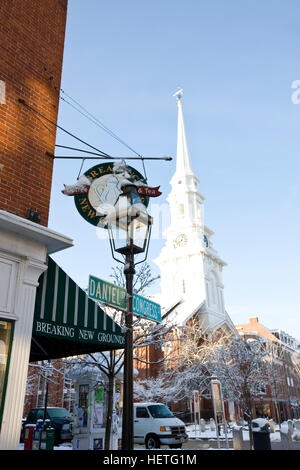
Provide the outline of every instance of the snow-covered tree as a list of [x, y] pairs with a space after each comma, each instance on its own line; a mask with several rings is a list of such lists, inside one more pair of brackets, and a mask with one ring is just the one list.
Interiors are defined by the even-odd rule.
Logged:
[[134, 384], [134, 396], [137, 401], [144, 402], [160, 402], [167, 403], [172, 397], [170, 389], [171, 388], [166, 386], [165, 376], [161, 375], [156, 378], [152, 378], [141, 380], [136, 380]]
[[253, 398], [267, 385], [268, 379], [266, 373], [264, 361], [266, 357], [267, 353], [264, 348], [263, 342], [259, 340], [245, 340], [241, 337], [233, 337], [214, 351], [214, 355], [210, 359], [210, 367], [219, 379], [227, 391], [228, 398], [239, 403], [243, 410], [244, 418], [247, 422], [249, 427], [250, 449], [253, 449], [253, 441], [252, 426], [253, 412], [252, 408]]
[[[156, 280], [158, 280], [160, 276], [153, 276], [152, 273], [151, 268], [148, 262], [143, 262], [136, 270], [133, 282], [133, 291], [139, 295], [143, 295], [148, 288], [154, 284]], [[122, 266], [117, 266], [112, 268], [112, 273], [110, 276], [117, 285], [124, 288], [126, 287], [126, 280]]]
[[210, 359], [214, 357], [214, 352], [225, 343], [227, 336], [224, 331], [205, 328], [201, 322], [195, 317], [182, 327], [177, 329], [177, 339], [176, 348], [173, 348], [172, 360], [168, 360], [168, 368], [166, 372], [167, 382], [172, 385], [172, 392], [173, 400], [178, 401], [185, 399], [191, 399], [194, 390], [198, 390], [200, 395], [209, 399], [210, 393], [210, 381], [213, 370]]

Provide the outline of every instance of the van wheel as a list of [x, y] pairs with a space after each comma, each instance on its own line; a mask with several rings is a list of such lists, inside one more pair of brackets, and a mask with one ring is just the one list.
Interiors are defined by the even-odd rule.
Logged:
[[146, 439], [145, 443], [146, 449], [159, 449], [160, 447], [160, 440], [156, 437], [158, 436], [152, 435], [150, 435], [146, 437]]
[[182, 448], [182, 444], [170, 444], [169, 447], [170, 449], [181, 448]]

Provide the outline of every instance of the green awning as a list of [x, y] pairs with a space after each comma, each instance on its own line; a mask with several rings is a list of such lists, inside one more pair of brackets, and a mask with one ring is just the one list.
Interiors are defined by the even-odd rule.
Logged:
[[46, 359], [52, 359], [101, 351], [124, 348], [124, 335], [119, 325], [94, 302], [49, 256], [48, 261], [48, 268], [40, 277], [36, 298], [30, 357], [30, 361], [36, 361]]

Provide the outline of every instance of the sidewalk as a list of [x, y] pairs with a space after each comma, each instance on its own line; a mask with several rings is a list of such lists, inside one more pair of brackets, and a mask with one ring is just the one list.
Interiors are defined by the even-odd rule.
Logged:
[[[189, 438], [188, 442], [184, 443], [183, 449], [207, 449], [218, 450], [218, 444], [216, 434], [216, 430], [211, 430], [207, 425], [205, 431], [200, 432], [199, 426], [190, 425], [186, 427]], [[272, 450], [284, 450], [282, 446], [280, 434], [278, 425], [276, 428], [276, 432], [270, 433], [270, 437], [271, 445]], [[243, 446], [244, 450], [249, 450], [249, 432], [247, 429], [243, 429]], [[222, 432], [219, 439], [220, 443], [220, 449], [226, 449], [225, 435]], [[229, 449], [233, 449], [232, 432], [231, 430], [228, 430], [228, 445]], [[300, 450], [300, 441], [293, 441], [294, 450]]]
[[[182, 449], [187, 449], [208, 450], [218, 450], [218, 444], [216, 440], [208, 439], [202, 438], [204, 439], [189, 439], [187, 442], [183, 444]], [[281, 441], [276, 440], [272, 441], [271, 439], [271, 446], [272, 450], [284, 450], [282, 446]], [[249, 450], [249, 439], [244, 441], [243, 446], [243, 450]], [[300, 442], [293, 441], [294, 450], [300, 450]], [[226, 442], [222, 440], [220, 443], [220, 450], [226, 449]], [[228, 440], [229, 449], [233, 450], [233, 445], [232, 438]]]

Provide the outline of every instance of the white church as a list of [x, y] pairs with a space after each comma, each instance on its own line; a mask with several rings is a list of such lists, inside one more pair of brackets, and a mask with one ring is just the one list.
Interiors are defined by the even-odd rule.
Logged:
[[178, 120], [176, 170], [170, 182], [172, 189], [167, 199], [170, 207], [170, 225], [165, 233], [166, 241], [158, 258], [153, 261], [160, 267], [161, 283], [161, 292], [156, 299], [161, 304], [163, 311], [172, 310], [169, 317], [177, 326], [182, 326], [192, 317], [198, 316], [200, 324], [207, 329], [220, 329], [236, 331], [234, 325], [225, 309], [222, 275], [223, 267], [227, 265], [221, 258], [213, 246], [212, 239], [214, 232], [205, 225], [204, 216], [204, 197], [198, 189], [199, 180], [193, 171], [187, 141], [182, 108], [182, 89], [175, 94], [178, 106]]

